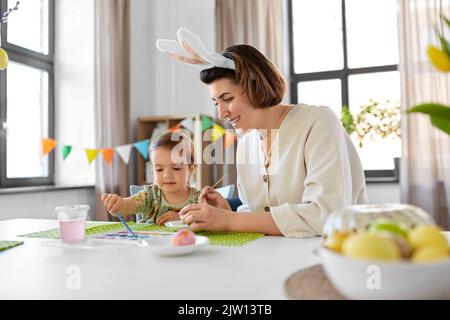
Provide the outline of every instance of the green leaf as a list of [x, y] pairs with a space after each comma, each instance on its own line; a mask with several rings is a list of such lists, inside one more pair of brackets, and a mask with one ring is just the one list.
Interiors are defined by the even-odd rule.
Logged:
[[450, 134], [450, 120], [436, 117], [430, 117], [431, 119], [431, 123], [436, 127], [447, 133], [449, 136]]
[[438, 37], [439, 37], [442, 49], [447, 55], [450, 59], [450, 44], [443, 36], [439, 34]]
[[355, 130], [356, 129], [355, 126], [353, 117], [350, 111], [348, 106], [343, 106], [341, 110], [341, 121], [345, 129], [350, 136]]
[[436, 127], [450, 135], [450, 107], [441, 104], [431, 103], [426, 103], [415, 106], [407, 111], [409, 113], [421, 113], [426, 114], [430, 116], [431, 123]]
[[435, 103], [424, 103], [415, 106], [406, 111], [409, 113], [413, 113], [415, 112], [429, 114], [427, 115], [441, 117], [450, 119], [450, 107], [441, 104]]
[[441, 14], [441, 18], [445, 21], [448, 27], [450, 28], [450, 21], [445, 15]]

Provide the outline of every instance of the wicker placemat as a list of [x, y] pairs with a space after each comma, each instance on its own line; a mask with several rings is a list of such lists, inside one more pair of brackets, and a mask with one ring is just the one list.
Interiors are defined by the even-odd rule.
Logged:
[[328, 279], [323, 269], [322, 265], [316, 265], [311, 267], [297, 271], [288, 278], [285, 283], [285, 291], [289, 299], [306, 300], [346, 300], [335, 288]]

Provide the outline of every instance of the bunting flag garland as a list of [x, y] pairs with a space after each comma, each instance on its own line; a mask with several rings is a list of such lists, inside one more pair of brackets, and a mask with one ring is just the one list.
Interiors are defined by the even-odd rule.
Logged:
[[149, 140], [144, 140], [134, 143], [134, 145], [135, 147], [144, 158], [146, 160], [150, 159], [149, 158], [149, 149], [148, 151], [149, 145]]
[[211, 118], [210, 118], [206, 116], [202, 116], [201, 118], [202, 126], [202, 132], [203, 132], [212, 127], [214, 123]]
[[90, 166], [91, 164], [95, 159], [97, 157], [98, 151], [97, 149], [85, 149], [85, 150], [88, 160]]
[[172, 133], [177, 131], [181, 129], [181, 124], [178, 124], [168, 129], [169, 132], [173, 132]]
[[47, 155], [49, 153], [56, 147], [57, 143], [54, 139], [47, 138], [42, 140], [42, 147], [43, 155]]
[[[97, 158], [99, 152], [102, 154], [103, 158], [107, 165], [111, 166], [114, 158], [114, 153], [117, 152], [124, 163], [129, 164], [132, 146], [134, 146], [144, 159], [148, 161], [149, 157], [149, 144], [166, 132], [172, 132], [181, 131], [195, 140], [196, 139], [191, 137], [195, 130], [194, 119], [193, 117], [189, 117], [169, 129], [164, 122], [159, 123], [153, 128], [151, 139], [138, 141], [132, 144], [118, 146], [113, 148], [103, 148], [93, 149], [83, 148], [85, 151], [89, 165]], [[236, 142], [236, 135], [230, 130], [226, 130], [222, 125], [218, 124], [210, 117], [201, 115], [201, 130], [204, 132], [211, 128], [211, 140], [214, 142], [222, 138], [223, 138], [225, 150]], [[43, 156], [47, 155], [54, 150], [58, 143], [56, 140], [49, 138], [42, 138], [42, 148]], [[72, 152], [73, 146], [66, 144], [61, 144], [61, 152], [63, 161], [65, 161]]]
[[194, 122], [192, 118], [187, 118], [180, 122], [180, 125], [188, 130], [192, 133], [194, 132]]
[[226, 130], [224, 140], [224, 146], [226, 150], [227, 148], [233, 145], [234, 145], [235, 141], [236, 141], [236, 137], [230, 130]]
[[111, 165], [112, 163], [114, 153], [114, 149], [112, 148], [102, 148], [104, 149], [100, 149], [100, 151], [104, 159], [107, 164], [107, 165]]
[[68, 156], [70, 153], [72, 149], [72, 146], [68, 145], [63, 145], [62, 148], [62, 156], [64, 161]]
[[225, 134], [225, 129], [221, 126], [217, 124], [214, 124], [213, 127], [211, 137], [211, 141], [214, 142], [220, 138]]
[[128, 145], [126, 145], [115, 147], [116, 152], [117, 152], [122, 159], [125, 164], [128, 164], [129, 162], [131, 151], [132, 145], [130, 144]]

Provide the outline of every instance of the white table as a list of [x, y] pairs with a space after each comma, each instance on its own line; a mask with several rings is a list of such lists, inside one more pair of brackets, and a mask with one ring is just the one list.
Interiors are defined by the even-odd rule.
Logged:
[[[59, 227], [56, 220], [15, 219], [0, 221], [0, 240], [21, 240], [26, 242], [22, 245], [0, 253], [0, 299], [197, 299], [255, 299], [259, 300], [274, 299], [287, 299], [284, 290], [284, 282], [293, 272], [319, 263], [320, 259], [311, 252], [320, 245], [321, 238], [297, 239], [267, 236], [241, 247], [211, 246], [187, 256], [173, 257], [164, 257], [156, 256], [142, 248], [116, 252], [112, 251], [86, 251], [42, 246], [44, 239], [15, 237], [19, 235]], [[80, 275], [79, 290], [73, 280], [78, 270]]]

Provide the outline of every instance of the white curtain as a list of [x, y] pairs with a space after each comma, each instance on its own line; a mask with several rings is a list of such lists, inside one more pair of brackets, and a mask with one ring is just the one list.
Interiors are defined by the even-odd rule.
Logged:
[[219, 51], [223, 51], [230, 46], [240, 44], [246, 44], [254, 46], [264, 54], [281, 70], [283, 70], [283, 0], [216, 0], [216, 46]]
[[[283, 57], [283, 28], [284, 24], [283, 11], [283, 0], [216, 0], [216, 52], [224, 52], [227, 47], [234, 45], [243, 44], [252, 45], [268, 57], [280, 70], [284, 70]], [[223, 174], [225, 178], [221, 185], [236, 184], [236, 166], [234, 165], [216, 165], [215, 180], [219, 179]], [[235, 149], [230, 148], [225, 151], [225, 160], [228, 164], [235, 156]]]
[[402, 202], [409, 203], [420, 207], [432, 214], [436, 222], [445, 229], [449, 230], [450, 213], [449, 209], [450, 197], [450, 136], [432, 126], [428, 116], [416, 114], [407, 115], [403, 112], [417, 104], [427, 102], [435, 102], [450, 105], [450, 82], [449, 75], [436, 70], [429, 61], [426, 55], [426, 47], [430, 44], [440, 46], [435, 33], [435, 26], [443, 27], [440, 22], [441, 12], [450, 18], [450, 0], [398, 0], [399, 16], [400, 62], [400, 68], [402, 87], [402, 138], [401, 191]]
[[[95, 15], [95, 91], [96, 98], [95, 113], [96, 147], [113, 147], [130, 143], [130, 127], [129, 84], [130, 20], [130, 7], [129, 0], [96, 0]], [[100, 153], [96, 159], [96, 220], [110, 220], [111, 216], [106, 211], [100, 199], [101, 193], [114, 193], [124, 196], [129, 196], [129, 179], [128, 168], [116, 154], [111, 165], [106, 165]]]

